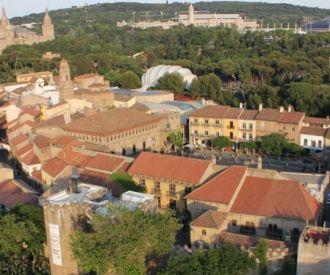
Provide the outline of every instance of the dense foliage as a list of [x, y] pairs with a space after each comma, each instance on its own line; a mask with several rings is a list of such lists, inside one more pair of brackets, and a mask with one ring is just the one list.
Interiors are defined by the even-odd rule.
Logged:
[[225, 243], [216, 248], [212, 248], [206, 251], [197, 251], [191, 255], [185, 254], [171, 257], [168, 262], [166, 268], [160, 273], [164, 275], [170, 275], [174, 274], [181, 275], [196, 275], [200, 274], [211, 275], [215, 274], [230, 275], [239, 275], [248, 274], [250, 270], [255, 268], [256, 264], [254, 257], [250, 257], [246, 252], [242, 252], [235, 244]]
[[145, 274], [147, 269], [148, 263], [156, 257], [170, 253], [175, 239], [175, 235], [180, 226], [177, 220], [173, 217], [173, 213], [169, 210], [162, 214], [152, 214], [139, 209], [132, 211], [125, 208], [114, 207], [109, 209], [109, 214], [104, 216], [93, 216], [92, 225], [92, 229], [86, 232], [82, 229], [75, 232], [72, 238], [72, 247], [74, 256], [77, 258], [80, 267], [87, 272], [93, 271], [99, 274], [105, 274], [110, 270], [114, 271], [118, 274]]
[[44, 257], [44, 247], [43, 245], [46, 239], [44, 225], [42, 209], [34, 206], [21, 205], [8, 212], [0, 212], [0, 274], [49, 274], [49, 266], [48, 261]]

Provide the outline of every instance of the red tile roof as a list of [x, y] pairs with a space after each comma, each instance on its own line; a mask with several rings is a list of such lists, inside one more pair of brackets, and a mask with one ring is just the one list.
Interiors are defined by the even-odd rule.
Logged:
[[191, 185], [195, 185], [201, 183], [202, 178], [206, 172], [211, 163], [210, 161], [188, 158], [146, 152], [142, 152], [134, 162], [129, 169], [129, 174], [134, 175], [140, 175], [152, 177], [165, 179], [166, 180], [183, 182]]
[[0, 185], [0, 204], [5, 206], [9, 208], [12, 208], [18, 205], [25, 204], [37, 204], [38, 200], [36, 196], [32, 194], [25, 193], [13, 180], [7, 180], [9, 181], [1, 182]]
[[27, 153], [33, 150], [33, 145], [30, 143], [20, 149], [16, 151], [15, 155], [19, 157], [24, 157], [26, 154]]
[[190, 226], [200, 227], [207, 228], [219, 228], [225, 221], [228, 215], [227, 213], [219, 212], [213, 210], [209, 210], [194, 220], [190, 223]]
[[60, 115], [41, 122], [36, 125], [36, 128], [51, 127], [57, 127], [65, 125], [65, 120], [63, 115]]
[[42, 170], [54, 178], [64, 170], [68, 165], [68, 163], [60, 158], [59, 157], [55, 157], [49, 160], [43, 165]]
[[320, 136], [324, 137], [327, 131], [327, 129], [320, 127], [302, 127], [302, 130], [301, 128], [300, 134], [310, 135], [315, 136]]
[[262, 110], [258, 112], [255, 118], [256, 120], [273, 121], [279, 121], [279, 120], [282, 115], [282, 113], [277, 109], [273, 109], [263, 108]]
[[231, 166], [224, 171], [220, 173], [198, 188], [186, 196], [186, 199], [191, 200], [199, 200], [220, 203], [228, 204], [231, 200], [233, 195], [237, 188], [247, 171], [247, 168], [243, 166]]
[[46, 137], [41, 135], [37, 135], [33, 142], [35, 145], [42, 149], [46, 147], [50, 146], [50, 139]]
[[279, 120], [280, 123], [296, 124], [302, 121], [305, 115], [305, 113], [303, 112], [292, 112], [284, 111], [282, 115]]
[[264, 216], [269, 217], [281, 217], [298, 218], [306, 220], [314, 220], [316, 217], [319, 209], [319, 205], [315, 199], [306, 191], [302, 185], [295, 181], [270, 179], [247, 176], [245, 181], [230, 211], [231, 212], [250, 215]]
[[61, 152], [59, 152], [57, 156], [63, 160], [67, 163], [76, 167], [83, 168], [86, 166], [86, 165], [93, 157], [89, 155], [83, 154], [74, 150], [74, 146], [68, 145], [70, 146], [65, 147]]
[[31, 151], [32, 152], [30, 152], [25, 156], [21, 159], [19, 160], [22, 162], [27, 165], [31, 165], [40, 164], [40, 161], [38, 157]]
[[324, 125], [330, 125], [330, 119], [328, 118], [309, 117], [305, 117], [303, 121], [305, 123], [317, 125], [323, 126]]
[[8, 132], [12, 132], [17, 130], [26, 125], [30, 127], [30, 128], [34, 128], [35, 126], [35, 122], [31, 121], [26, 121], [26, 122], [18, 124], [17, 124], [9, 129], [8, 128]]
[[230, 107], [226, 113], [225, 116], [225, 118], [232, 119], [238, 119], [242, 113], [244, 109], [242, 108], [236, 108]]
[[32, 172], [32, 177], [36, 180], [41, 183], [42, 181], [42, 174], [41, 170], [36, 171]]
[[25, 115], [23, 114], [28, 114], [34, 117], [36, 117], [40, 114], [40, 110], [27, 108], [25, 109], [24, 109], [21, 111], [20, 116]]
[[13, 145], [14, 145], [14, 146], [29, 140], [28, 136], [26, 135], [21, 134], [19, 135], [15, 138], [10, 141], [10, 144]]
[[257, 110], [252, 110], [244, 109], [239, 118], [241, 120], [254, 120], [255, 117], [258, 112]]
[[264, 240], [268, 243], [268, 248], [273, 249], [281, 248], [283, 249], [287, 247], [285, 243], [286, 242], [281, 241], [265, 239], [259, 238], [255, 236], [251, 236], [239, 234], [232, 233], [224, 231], [220, 233], [220, 241], [225, 242], [229, 242], [237, 245], [246, 249], [248, 249], [256, 247], [260, 241], [260, 240]]
[[90, 160], [86, 165], [86, 169], [99, 170], [100, 170], [106, 173], [111, 174], [119, 169], [121, 165], [123, 165], [125, 161], [125, 159], [121, 157], [105, 155], [101, 154], [98, 154]]
[[226, 114], [230, 107], [229, 106], [215, 105], [208, 105], [210, 106], [206, 106], [194, 112], [189, 116], [192, 117], [198, 117], [219, 118], [224, 118]]

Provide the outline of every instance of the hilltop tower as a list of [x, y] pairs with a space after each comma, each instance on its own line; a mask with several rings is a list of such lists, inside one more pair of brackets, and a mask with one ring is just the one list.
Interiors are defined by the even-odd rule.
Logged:
[[0, 39], [14, 38], [14, 32], [13, 28], [10, 23], [8, 17], [7, 17], [5, 8], [3, 6], [2, 11], [2, 15], [0, 29]]
[[54, 26], [48, 12], [48, 9], [46, 9], [42, 27], [42, 31], [43, 37], [45, 41], [49, 41], [55, 39], [54, 28]]
[[189, 5], [188, 18], [188, 23], [189, 25], [193, 25], [194, 23], [194, 8], [192, 4]]
[[73, 84], [71, 78], [70, 67], [68, 61], [64, 59], [62, 59], [60, 63], [59, 70], [59, 87], [60, 101], [64, 101], [73, 97], [74, 96], [73, 89]]

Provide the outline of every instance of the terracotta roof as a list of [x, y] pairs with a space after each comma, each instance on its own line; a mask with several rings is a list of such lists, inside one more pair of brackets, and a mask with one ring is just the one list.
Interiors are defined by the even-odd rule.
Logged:
[[248, 249], [256, 247], [261, 240], [265, 240], [268, 244], [268, 248], [273, 249], [281, 248], [285, 248], [287, 247], [285, 243], [286, 242], [281, 241], [265, 239], [259, 238], [255, 236], [251, 236], [240, 234], [231, 233], [226, 231], [222, 231], [220, 234], [220, 241], [225, 242], [227, 242], [235, 244], [246, 249]]
[[243, 111], [243, 109], [241, 108], [234, 108], [230, 107], [226, 113], [225, 116], [225, 118], [232, 119], [237, 119], [239, 118]]
[[78, 79], [78, 80], [81, 79], [85, 79], [99, 77], [100, 75], [92, 73], [88, 73], [90, 74], [85, 74], [79, 75], [74, 78], [75, 80]]
[[41, 135], [37, 135], [33, 141], [34, 144], [38, 146], [38, 147], [42, 149], [43, 148], [50, 146], [50, 139], [47, 137]]
[[83, 154], [74, 150], [74, 144], [67, 146], [60, 152], [59, 152], [57, 156], [69, 164], [80, 168], [84, 168], [86, 165], [93, 157], [89, 155]]
[[231, 200], [233, 195], [244, 176], [247, 171], [247, 168], [243, 166], [231, 166], [224, 171], [220, 173], [192, 192], [186, 196], [186, 199], [191, 200], [199, 200], [220, 203], [228, 204]]
[[65, 125], [65, 120], [63, 115], [58, 115], [60, 116], [56, 116], [45, 121], [43, 121], [37, 124], [36, 127], [37, 128], [48, 127], [52, 127], [61, 126]]
[[192, 117], [199, 117], [218, 118], [224, 118], [226, 114], [230, 107], [229, 106], [213, 105], [208, 105], [210, 106], [206, 106], [194, 112], [189, 116]]
[[190, 226], [212, 228], [219, 228], [225, 221], [228, 215], [227, 213], [219, 212], [213, 210], [209, 210], [194, 220], [190, 223]]
[[61, 146], [62, 147], [68, 146], [69, 145], [76, 141], [76, 139], [72, 137], [68, 136], [61, 136], [51, 139], [51, 144], [56, 146], [57, 145]]
[[326, 125], [330, 125], [330, 120], [329, 118], [325, 118], [311, 117], [305, 117], [303, 121], [304, 123], [315, 124], [315, 125], [317, 124], [321, 126]]
[[52, 75], [52, 72], [48, 71], [44, 71], [42, 72], [34, 72], [22, 74], [17, 75], [17, 77], [28, 77], [37, 76], [41, 76], [46, 74], [47, 75]]
[[325, 137], [328, 139], [330, 139], [330, 128], [329, 128], [326, 133]]
[[28, 154], [28, 152], [33, 150], [33, 146], [32, 143], [30, 143], [20, 149], [16, 151], [15, 155], [19, 157], [24, 157], [27, 152]]
[[295, 112], [297, 111], [292, 112], [284, 111], [282, 115], [279, 120], [280, 123], [296, 124], [302, 121], [305, 115], [305, 113], [303, 112]]
[[32, 194], [25, 193], [15, 182], [14, 180], [9, 180], [4, 182], [0, 183], [0, 204], [1, 204], [9, 208], [12, 208], [18, 205], [25, 204], [37, 204], [38, 200], [36, 196]]
[[40, 164], [40, 161], [38, 157], [31, 151], [30, 153], [29, 153], [21, 159], [19, 160], [22, 162], [27, 165], [31, 165]]
[[40, 110], [27, 108], [26, 109], [22, 109], [21, 114], [20, 112], [20, 116], [25, 115], [23, 114], [28, 114], [34, 117], [36, 117], [40, 114]]
[[31, 121], [26, 121], [26, 122], [19, 124], [17, 124], [9, 129], [8, 131], [11, 132], [15, 131], [26, 125], [27, 125], [31, 128], [34, 128], [35, 126], [35, 122]]
[[29, 137], [26, 135], [21, 134], [19, 135], [15, 138], [10, 141], [10, 144], [15, 146], [16, 145], [20, 144], [21, 143], [29, 140]]
[[239, 118], [239, 119], [244, 120], [254, 120], [255, 117], [258, 112], [257, 110], [252, 110], [244, 109]]
[[63, 105], [68, 104], [68, 105], [70, 104], [66, 101], [60, 101], [60, 102], [54, 105], [53, 105], [47, 109], [51, 109], [56, 108]]
[[50, 159], [43, 165], [42, 170], [54, 178], [65, 169], [68, 165], [68, 163], [60, 158], [59, 157], [55, 157], [51, 159]]
[[255, 118], [256, 120], [273, 121], [279, 121], [279, 120], [282, 115], [282, 113], [277, 109], [271, 109], [263, 108], [262, 110], [258, 112]]
[[168, 155], [145, 152], [142, 152], [134, 162], [129, 169], [129, 174], [134, 175], [140, 175], [152, 177], [160, 178], [173, 181], [177, 181], [187, 183], [191, 185], [195, 185], [200, 183], [203, 177], [211, 163], [210, 161]]
[[33, 171], [32, 173], [32, 177], [36, 180], [41, 183], [42, 181], [42, 174], [41, 170], [37, 170], [39, 171]]
[[300, 133], [301, 134], [316, 136], [320, 136], [324, 137], [327, 131], [327, 129], [320, 127], [302, 127]]
[[256, 177], [250, 177], [248, 176], [238, 194], [230, 212], [251, 215], [270, 217], [279, 217], [298, 218], [306, 220], [312, 220], [316, 218], [319, 209], [319, 205], [315, 199], [306, 191], [302, 185], [295, 181], [268, 179]]
[[94, 169], [103, 171], [107, 173], [111, 174], [119, 169], [121, 165], [123, 165], [125, 161], [125, 159], [121, 157], [105, 155], [102, 154], [98, 154], [90, 160], [86, 165], [86, 169]]
[[84, 133], [93, 135], [104, 136], [112, 134], [119, 133], [126, 130], [138, 127], [157, 122], [162, 119], [161, 117], [154, 115], [147, 114], [129, 109], [121, 108], [123, 109], [113, 109], [108, 111], [100, 112], [91, 115], [80, 119], [63, 126], [64, 130], [69, 132]]

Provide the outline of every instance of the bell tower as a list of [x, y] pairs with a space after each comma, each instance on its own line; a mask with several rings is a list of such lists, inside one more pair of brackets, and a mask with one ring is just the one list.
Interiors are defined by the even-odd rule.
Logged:
[[42, 27], [42, 32], [44, 41], [48, 41], [56, 39], [55, 38], [54, 30], [54, 26], [48, 12], [48, 9], [46, 9]]
[[192, 4], [189, 5], [188, 18], [188, 25], [193, 25], [194, 23], [194, 8]]
[[6, 13], [6, 11], [4, 7], [2, 7], [2, 15], [0, 29], [0, 38], [12, 38], [14, 37], [14, 33], [13, 28], [10, 23]]
[[64, 101], [73, 97], [74, 96], [73, 89], [73, 84], [71, 78], [70, 67], [68, 61], [64, 59], [62, 59], [60, 63], [59, 70], [59, 89], [60, 101]]

